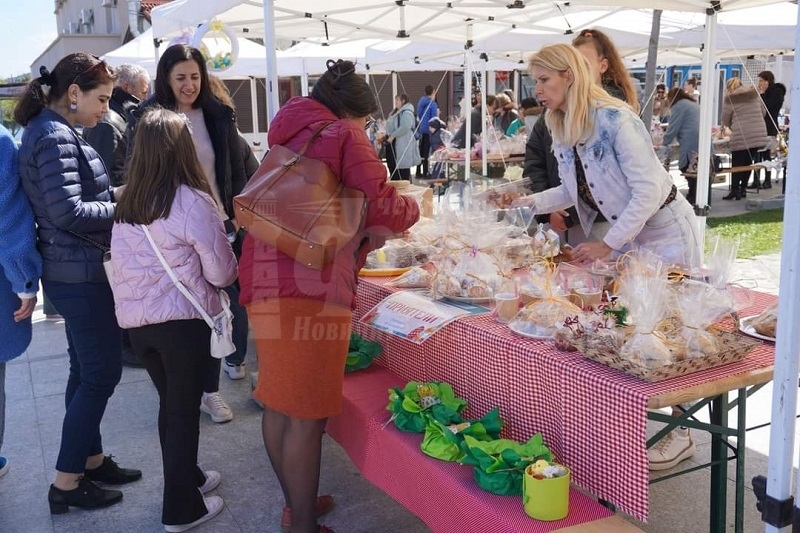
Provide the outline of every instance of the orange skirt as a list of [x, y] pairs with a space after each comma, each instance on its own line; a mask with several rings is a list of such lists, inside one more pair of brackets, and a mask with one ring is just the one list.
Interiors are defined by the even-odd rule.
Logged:
[[253, 303], [246, 308], [257, 347], [259, 376], [253, 395], [265, 405], [274, 410], [293, 417], [307, 419], [320, 419], [341, 413], [344, 369], [349, 348], [352, 312], [350, 308], [317, 300], [301, 298], [278, 298]]

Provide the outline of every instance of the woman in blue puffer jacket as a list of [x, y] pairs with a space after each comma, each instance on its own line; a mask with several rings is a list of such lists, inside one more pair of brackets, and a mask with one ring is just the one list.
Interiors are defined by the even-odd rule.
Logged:
[[104, 164], [95, 150], [80, 138], [75, 126], [94, 127], [107, 111], [116, 74], [102, 61], [83, 52], [65, 56], [51, 72], [41, 66], [41, 75], [30, 83], [15, 110], [14, 119], [25, 127], [19, 157], [19, 169], [23, 187], [32, 205], [37, 226], [38, 247], [43, 259], [42, 285], [65, 322], [70, 368], [65, 397], [65, 413], [55, 479], [48, 496], [51, 513], [65, 513], [71, 506], [89, 509], [112, 505], [123, 499], [120, 491], [102, 488], [94, 483], [123, 484], [139, 479], [142, 471], [121, 468], [104, 453], [99, 427], [108, 401], [121, 377], [121, 331], [115, 319], [113, 295], [103, 269], [103, 255], [109, 246], [115, 210], [115, 190], [111, 188]]

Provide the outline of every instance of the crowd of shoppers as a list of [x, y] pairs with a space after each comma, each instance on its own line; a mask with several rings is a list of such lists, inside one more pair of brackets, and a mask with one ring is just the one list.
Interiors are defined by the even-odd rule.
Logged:
[[[198, 465], [198, 449], [201, 411], [218, 423], [233, 420], [233, 412], [219, 393], [220, 373], [242, 380], [250, 327], [259, 353], [255, 397], [264, 407], [262, 430], [264, 446], [285, 498], [280, 526], [293, 532], [330, 532], [316, 521], [334, 506], [333, 495], [318, 495], [323, 431], [328, 417], [341, 413], [343, 374], [349, 344], [358, 273], [368, 253], [418, 221], [419, 207], [386, 181], [400, 179], [440, 177], [441, 169], [429, 164], [429, 155], [444, 145], [446, 128], [430, 84], [415, 108], [406, 94], [396, 94], [383, 136], [388, 172], [365, 133], [379, 104], [351, 61], [331, 61], [308, 97], [293, 98], [283, 105], [269, 126], [269, 146], [281, 145], [324, 163], [349, 188], [361, 190], [367, 199], [362, 231], [321, 270], [309, 268], [237, 227], [233, 201], [260, 166], [237, 126], [233, 103], [223, 83], [210, 75], [201, 50], [178, 43], [163, 52], [152, 92], [146, 70], [128, 65], [113, 69], [97, 57], [83, 53], [70, 54], [29, 83], [13, 115], [25, 128], [20, 149], [0, 126], [0, 230], [11, 244], [0, 251], [0, 328], [6, 341], [0, 353], [0, 452], [3, 444], [5, 364], [28, 348], [39, 280], [64, 322], [69, 359], [61, 440], [48, 500], [52, 514], [65, 513], [72, 507], [91, 509], [119, 504], [124, 493], [109, 487], [139, 481], [143, 471], [119, 466], [104, 448], [100, 428], [107, 403], [121, 377], [123, 363], [145, 367], [159, 397], [158, 431], [163, 469], [162, 521], [167, 532], [186, 531], [215, 517], [225, 506], [221, 497], [209, 494], [221, 483], [221, 474]], [[531, 178], [534, 194], [516, 201], [515, 206], [528, 208], [573, 243], [572, 260], [582, 264], [615, 257], [635, 246], [649, 247], [667, 261], [697, 268], [701, 250], [693, 211], [655, 155], [633, 84], [613, 43], [598, 29], [582, 30], [571, 44], [548, 45], [529, 58], [536, 96], [517, 103], [513, 90], [486, 97], [483, 110], [479, 93], [451, 143], [458, 148], [466, 145], [466, 123], [476, 137], [488, 126], [505, 135], [528, 134], [524, 174]], [[756, 89], [731, 78], [723, 105], [722, 123], [731, 129], [733, 166], [748, 166], [762, 158], [770, 136], [774, 136], [785, 89], [765, 70]], [[697, 162], [699, 109], [696, 93], [659, 85], [656, 98], [659, 120], [670, 119], [664, 141], [680, 144], [679, 169], [689, 175]], [[695, 447], [687, 428], [678, 428], [647, 453], [653, 470], [669, 468], [694, 455]], [[226, 306], [230, 301], [235, 351], [222, 360], [212, 356], [206, 315], [217, 316]], [[736, 172], [729, 200], [744, 198], [749, 173]], [[298, 322], [306, 329], [338, 333], [321, 339], [296, 334]], [[8, 471], [9, 461], [0, 455], [0, 478]], [[696, 186], [689, 180], [689, 201], [695, 203]], [[762, 187], [772, 186], [768, 172]]]

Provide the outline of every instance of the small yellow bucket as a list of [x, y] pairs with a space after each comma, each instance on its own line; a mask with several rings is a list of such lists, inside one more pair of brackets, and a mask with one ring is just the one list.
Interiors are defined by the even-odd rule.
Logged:
[[570, 470], [564, 466], [567, 472], [564, 476], [552, 478], [537, 479], [530, 472], [531, 466], [525, 469], [523, 480], [523, 503], [526, 514], [535, 519], [546, 521], [553, 521], [562, 519], [567, 516], [569, 504]]

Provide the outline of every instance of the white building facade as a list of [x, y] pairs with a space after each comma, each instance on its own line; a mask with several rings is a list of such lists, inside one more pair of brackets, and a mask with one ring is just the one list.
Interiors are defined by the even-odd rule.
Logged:
[[100, 56], [117, 48], [149, 27], [149, 10], [170, 0], [54, 0], [54, 12], [59, 35], [50, 45], [31, 65], [31, 72], [34, 77], [39, 76], [39, 66], [46, 66], [51, 71], [59, 60], [70, 53], [79, 52], [87, 52]]

